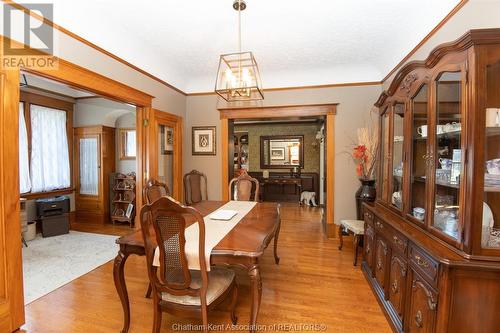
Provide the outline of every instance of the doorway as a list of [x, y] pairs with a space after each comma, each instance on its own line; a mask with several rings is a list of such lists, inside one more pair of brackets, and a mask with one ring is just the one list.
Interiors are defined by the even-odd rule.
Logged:
[[[0, 255], [0, 270], [4, 272], [0, 278], [0, 332], [15, 331], [24, 323], [24, 314], [20, 218], [19, 165], [11, 161], [18, 161], [19, 151], [19, 134], [20, 68], [16, 69], [0, 70], [0, 248], [6, 249]], [[154, 120], [154, 113], [151, 106], [153, 97], [138, 90], [66, 61], [62, 59], [58, 59], [59, 68], [50, 70], [42, 69], [27, 72], [62, 83], [77, 89], [82, 89], [113, 100], [132, 105], [136, 108], [137, 146], [137, 178], [136, 199], [139, 204], [137, 208], [139, 211], [143, 202], [141, 189], [151, 170], [155, 150], [150, 149], [154, 132], [148, 123]], [[176, 191], [180, 200], [182, 192], [182, 182]], [[176, 144], [181, 145], [181, 141]]]
[[219, 108], [221, 122], [222, 152], [222, 166], [221, 177], [222, 199], [227, 200], [230, 198], [228, 185], [230, 180], [233, 176], [230, 172], [233, 166], [233, 157], [230, 153], [230, 147], [233, 143], [234, 138], [232, 134], [235, 120], [248, 119], [264, 119], [314, 117], [324, 117], [325, 121], [324, 126], [324, 139], [326, 143], [325, 164], [325, 213], [323, 217], [324, 232], [329, 237], [335, 237], [336, 233], [336, 229], [334, 223], [334, 130], [334, 124], [337, 104], [317, 104], [313, 105], [287, 106], [277, 106], [246, 108]]

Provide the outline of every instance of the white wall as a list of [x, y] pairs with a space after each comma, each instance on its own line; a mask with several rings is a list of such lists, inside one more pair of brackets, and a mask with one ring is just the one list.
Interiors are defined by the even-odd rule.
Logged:
[[[463, 35], [469, 30], [473, 29], [494, 28], [500, 28], [500, 0], [470, 0], [427, 41], [409, 58], [407, 62], [415, 60], [424, 60], [434, 48], [443, 43], [450, 42], [457, 39]], [[397, 71], [384, 82], [384, 89], [387, 89], [392, 81]]]
[[[355, 217], [355, 204], [354, 195], [359, 185], [355, 171], [355, 167], [348, 155], [343, 153], [355, 138], [357, 128], [364, 126], [369, 118], [370, 111], [381, 92], [381, 85], [367, 86], [340, 87], [276, 91], [266, 92], [264, 101], [257, 104], [259, 106], [297, 105], [314, 104], [339, 103], [335, 120], [335, 147], [336, 151], [335, 162], [335, 220]], [[185, 172], [196, 169], [207, 174], [209, 184], [208, 189], [209, 199], [221, 199], [221, 141], [219, 112], [217, 108], [223, 105], [213, 94], [204, 96], [188, 96], [185, 122], [184, 167]], [[217, 125], [217, 156], [191, 156], [191, 127], [199, 125]]]

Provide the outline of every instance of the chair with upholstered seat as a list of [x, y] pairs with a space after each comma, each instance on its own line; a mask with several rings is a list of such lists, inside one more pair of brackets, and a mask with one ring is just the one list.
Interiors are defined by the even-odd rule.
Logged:
[[[237, 289], [235, 274], [232, 270], [221, 267], [212, 267], [208, 272], [205, 254], [205, 226], [203, 216], [194, 208], [182, 206], [176, 201], [168, 197], [162, 197], [152, 203], [144, 206], [141, 211], [141, 229], [144, 240], [148, 274], [153, 293], [154, 319], [153, 332], [160, 332], [162, 313], [167, 312], [177, 316], [197, 317], [201, 315], [203, 323], [203, 331], [208, 333], [208, 313], [225, 300], [231, 298], [231, 307], [230, 312], [232, 323], [236, 324], [235, 310], [237, 298]], [[186, 239], [185, 234], [186, 226], [191, 222], [197, 223], [199, 232], [198, 255], [200, 270], [189, 269], [187, 256], [185, 252]], [[156, 249], [159, 253], [159, 267], [154, 266], [154, 258]], [[152, 227], [154, 236], [150, 231]]]
[[259, 181], [251, 176], [244, 170], [243, 170], [242, 174], [237, 177], [232, 179], [229, 184], [229, 192], [231, 197], [232, 195], [233, 200], [240, 201], [251, 201], [252, 189], [255, 188], [253, 201], [258, 201], [259, 195]]
[[162, 197], [170, 195], [169, 187], [165, 184], [153, 179], [149, 179], [151, 180], [148, 180], [145, 186], [143, 191], [143, 195], [146, 199], [146, 203], [150, 204]]
[[184, 183], [185, 203], [188, 205], [201, 202], [203, 200], [208, 200], [207, 187], [207, 178], [205, 174], [200, 172], [196, 170], [192, 170], [192, 171], [184, 175], [183, 179]]
[[364, 237], [364, 221], [360, 220], [341, 220], [339, 226], [339, 250], [341, 250], [343, 246], [343, 232], [351, 233], [353, 234], [354, 252], [354, 258], [353, 265], [356, 266], [357, 262], [358, 253], [358, 249], [360, 244], [360, 240]]

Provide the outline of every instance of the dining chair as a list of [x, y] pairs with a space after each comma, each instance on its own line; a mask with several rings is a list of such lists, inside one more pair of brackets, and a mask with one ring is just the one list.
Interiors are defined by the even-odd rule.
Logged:
[[153, 179], [149, 179], [146, 184], [143, 191], [143, 195], [146, 199], [146, 203], [150, 204], [162, 197], [170, 195], [170, 192], [168, 186], [164, 183], [158, 182], [157, 180]]
[[255, 185], [254, 201], [258, 201], [259, 195], [259, 181], [249, 175], [246, 170], [243, 170], [241, 174], [237, 177], [232, 179], [229, 184], [229, 192], [233, 199], [237, 201], [251, 201], [251, 197], [253, 185]]
[[[148, 274], [153, 292], [154, 320], [153, 329], [154, 333], [160, 332], [162, 313], [166, 312], [174, 315], [190, 317], [197, 317], [201, 315], [203, 323], [203, 331], [208, 333], [208, 312], [212, 310], [231, 297], [230, 310], [230, 317], [233, 324], [237, 322], [235, 311], [237, 300], [237, 287], [234, 271], [223, 267], [213, 266], [208, 272], [205, 255], [205, 226], [203, 217], [197, 210], [191, 207], [186, 207], [169, 197], [162, 197], [152, 203], [144, 206], [141, 211], [141, 228], [145, 246]], [[200, 270], [189, 270], [185, 247], [186, 240], [185, 235], [186, 227], [190, 222], [197, 223], [199, 230], [198, 252]], [[156, 248], [159, 252], [159, 268], [153, 265]], [[155, 234], [150, 233], [152, 228]]]
[[208, 199], [207, 188], [208, 184], [206, 175], [196, 170], [193, 170], [186, 174], [185, 174], [183, 179], [185, 192], [185, 204], [189, 205], [200, 202]]

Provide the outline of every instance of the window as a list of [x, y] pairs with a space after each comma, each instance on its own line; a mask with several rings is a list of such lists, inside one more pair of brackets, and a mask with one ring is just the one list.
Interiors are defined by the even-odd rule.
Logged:
[[120, 129], [119, 132], [120, 158], [121, 160], [132, 159], [136, 158], [136, 129]]
[[19, 109], [19, 160], [20, 192], [24, 198], [35, 198], [57, 194], [71, 193], [72, 177], [73, 135], [72, 131], [73, 123], [73, 103], [66, 101], [21, 90]]
[[66, 188], [71, 186], [69, 151], [68, 146], [68, 138], [66, 126], [66, 112], [61, 110], [54, 109], [42, 106], [31, 104], [30, 107], [31, 132], [31, 176], [32, 192], [43, 192]]

